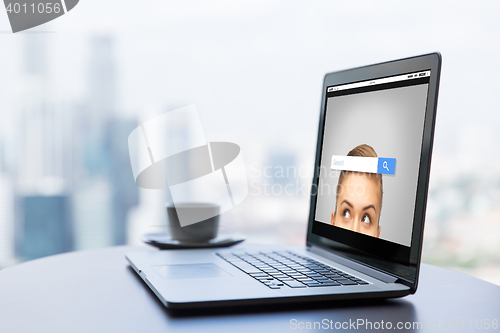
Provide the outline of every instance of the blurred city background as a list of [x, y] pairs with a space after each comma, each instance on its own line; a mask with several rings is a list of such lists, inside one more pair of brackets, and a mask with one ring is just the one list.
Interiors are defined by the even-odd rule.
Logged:
[[424, 262], [459, 270], [500, 285], [500, 145], [498, 87], [500, 48], [499, 2], [485, 2], [315, 1], [167, 1], [83, 0], [74, 10], [54, 21], [23, 33], [11, 34], [7, 14], [0, 9], [0, 268], [53, 254], [125, 244], [140, 244], [143, 233], [166, 231], [165, 191], [139, 189], [134, 183], [127, 148], [127, 136], [140, 122], [182, 106], [196, 103], [207, 140], [239, 143], [247, 169], [250, 193], [243, 203], [221, 216], [222, 232], [243, 232], [249, 242], [304, 244], [323, 75], [327, 72], [436, 51], [444, 56], [424, 244]]

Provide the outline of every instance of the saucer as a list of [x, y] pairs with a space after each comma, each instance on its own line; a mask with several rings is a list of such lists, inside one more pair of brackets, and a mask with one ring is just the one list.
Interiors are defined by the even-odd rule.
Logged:
[[221, 233], [215, 238], [205, 242], [182, 242], [177, 240], [173, 240], [169, 234], [163, 233], [152, 233], [143, 235], [143, 241], [148, 244], [157, 247], [161, 249], [185, 249], [204, 248], [208, 248], [229, 247], [244, 241], [246, 236], [239, 234], [227, 234]]

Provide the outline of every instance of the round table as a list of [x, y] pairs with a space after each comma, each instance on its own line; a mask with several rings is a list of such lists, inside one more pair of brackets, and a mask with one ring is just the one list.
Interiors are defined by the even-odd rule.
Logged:
[[[188, 332], [261, 332], [306, 331], [307, 326], [322, 325], [321, 330], [334, 330], [343, 325], [343, 330], [354, 322], [382, 326], [390, 322], [395, 332], [397, 323], [421, 325], [417, 332], [435, 331], [436, 326], [443, 330], [467, 332], [482, 327], [481, 331], [495, 331], [494, 326], [500, 319], [500, 287], [464, 274], [428, 265], [422, 265], [417, 294], [398, 299], [375, 301], [346, 301], [329, 304], [286, 307], [235, 308], [217, 311], [198, 310], [180, 314], [168, 311], [129, 266], [123, 254], [136, 251], [156, 251], [153, 247], [117, 247], [63, 254], [23, 263], [0, 271], [0, 332], [51, 332]], [[356, 331], [370, 331], [370, 326], [358, 326]]]

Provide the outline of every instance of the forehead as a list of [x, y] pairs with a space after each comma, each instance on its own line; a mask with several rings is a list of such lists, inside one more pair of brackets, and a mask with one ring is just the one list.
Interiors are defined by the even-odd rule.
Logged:
[[348, 200], [351, 204], [364, 207], [371, 205], [379, 207], [381, 203], [380, 192], [380, 183], [376, 176], [364, 173], [358, 173], [352, 172], [347, 174], [342, 183], [342, 190], [338, 197], [338, 201], [339, 205], [343, 200]]

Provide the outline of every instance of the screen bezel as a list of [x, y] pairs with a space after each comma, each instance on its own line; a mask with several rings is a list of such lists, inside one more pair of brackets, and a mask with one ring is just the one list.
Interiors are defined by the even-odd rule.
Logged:
[[[429, 178], [436, 113], [441, 63], [441, 56], [438, 52], [424, 55], [346, 70], [326, 74], [324, 79], [321, 103], [319, 124], [314, 173], [311, 194], [309, 221], [307, 235], [307, 246], [315, 246], [370, 267], [398, 277], [400, 281], [410, 287], [412, 293], [416, 292], [421, 254]], [[409, 259], [409, 263], [403, 264], [396, 261], [374, 256], [367, 253], [358, 248], [341, 243], [313, 233], [313, 225], [317, 231], [318, 226], [331, 227], [319, 221], [315, 221], [316, 203], [316, 194], [314, 190], [318, 185], [320, 164], [323, 145], [327, 87], [337, 85], [370, 80], [424, 70], [431, 70], [425, 113], [417, 188]], [[351, 237], [370, 237], [363, 235], [356, 235]], [[349, 231], [341, 230], [339, 232], [349, 233]], [[375, 241], [388, 242], [376, 239]]]

